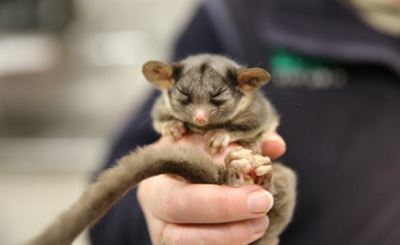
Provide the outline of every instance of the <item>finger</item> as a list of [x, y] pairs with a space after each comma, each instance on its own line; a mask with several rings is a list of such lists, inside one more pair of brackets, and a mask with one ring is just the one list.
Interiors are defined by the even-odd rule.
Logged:
[[278, 134], [279, 133], [274, 132], [270, 134], [268, 134], [268, 135], [264, 140], [263, 138], [262, 147], [262, 151], [263, 155], [269, 156], [272, 160], [278, 158], [284, 154], [286, 150], [286, 144], [282, 137]]
[[248, 244], [261, 238], [264, 234], [268, 226], [269, 221], [267, 215], [259, 218], [237, 222], [221, 224], [207, 225], [184, 225], [168, 224], [163, 231], [162, 241], [166, 244]]
[[260, 217], [266, 214], [272, 206], [273, 202], [272, 195], [261, 187], [256, 185], [249, 185], [238, 188], [234, 188], [225, 186], [198, 184], [188, 184], [164, 175], [160, 175], [141, 182], [138, 195], [143, 207], [150, 210], [156, 217], [166, 222], [179, 223], [220, 223], [236, 221], [253, 218]]

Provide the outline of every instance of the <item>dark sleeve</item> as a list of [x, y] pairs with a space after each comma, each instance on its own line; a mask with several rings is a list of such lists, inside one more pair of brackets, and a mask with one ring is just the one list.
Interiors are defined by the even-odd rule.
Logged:
[[[97, 245], [107, 245], [112, 244], [116, 245], [141, 244], [151, 244], [144, 218], [136, 198], [136, 189], [130, 192], [109, 211], [90, 231], [90, 239], [92, 244]], [[156, 133], [152, 130], [150, 116], [150, 111], [157, 94], [153, 93], [139, 112], [134, 114], [129, 122], [116, 141], [105, 164], [101, 170], [108, 168], [120, 158], [138, 146], [154, 142], [158, 137]], [[191, 54], [203, 52], [207, 52], [218, 53], [222, 52], [220, 45], [203, 7], [200, 7], [187, 27], [177, 40], [173, 59], [176, 60]]]

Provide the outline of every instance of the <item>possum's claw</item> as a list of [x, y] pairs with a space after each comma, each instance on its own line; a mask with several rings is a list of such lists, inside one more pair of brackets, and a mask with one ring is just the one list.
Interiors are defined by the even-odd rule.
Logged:
[[228, 132], [227, 132], [223, 130], [211, 130], [204, 135], [204, 137], [207, 143], [210, 154], [214, 155], [220, 152], [224, 151], [230, 142], [231, 138]]
[[186, 134], [186, 129], [183, 122], [175, 120], [168, 122], [164, 127], [162, 131], [162, 135], [165, 136], [169, 136], [176, 140], [180, 139], [185, 132]]
[[258, 184], [262, 185], [265, 181], [270, 181], [272, 168], [270, 158], [259, 155], [254, 153], [250, 150], [242, 147], [238, 147], [229, 152], [225, 159], [225, 165], [232, 180], [229, 184], [235, 186], [239, 186], [245, 184]]

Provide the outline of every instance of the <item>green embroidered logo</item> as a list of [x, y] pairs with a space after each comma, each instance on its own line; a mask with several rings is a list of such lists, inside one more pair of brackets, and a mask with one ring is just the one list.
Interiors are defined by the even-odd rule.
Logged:
[[306, 87], [312, 89], [321, 89], [343, 87], [346, 83], [346, 75], [344, 69], [341, 68], [333, 63], [321, 58], [312, 58], [298, 55], [283, 49], [276, 49], [271, 59], [272, 75], [274, 84], [279, 87]]

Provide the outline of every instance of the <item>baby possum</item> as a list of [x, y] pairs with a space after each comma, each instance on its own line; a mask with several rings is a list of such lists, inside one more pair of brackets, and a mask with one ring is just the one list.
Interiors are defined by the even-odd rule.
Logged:
[[273, 194], [274, 200], [273, 208], [269, 212], [270, 226], [263, 237], [254, 244], [268, 244], [269, 240], [277, 238], [291, 220], [295, 204], [296, 192], [296, 177], [292, 170], [278, 163], [271, 164], [269, 158], [261, 156], [259, 143], [262, 135], [275, 130], [278, 125], [278, 116], [269, 101], [259, 92], [259, 88], [269, 80], [269, 74], [261, 68], [245, 68], [224, 57], [213, 55], [195, 55], [172, 65], [154, 61], [148, 62], [143, 67], [143, 72], [147, 80], [163, 91], [161, 95], [156, 101], [152, 112], [154, 128], [163, 135], [168, 135], [178, 140], [187, 131], [204, 134], [211, 154], [222, 150], [231, 142], [237, 142], [242, 145], [229, 152], [225, 158], [225, 166], [216, 166], [210, 156], [193, 146], [176, 144], [160, 147], [151, 145], [137, 149], [116, 162], [115, 166], [103, 172], [95, 183], [90, 185], [77, 202], [64, 212], [43, 232], [27, 244], [34, 245], [69, 245], [82, 231], [96, 222], [119, 200], [142, 180], [160, 174], [172, 174], [180, 176], [193, 183], [220, 184], [236, 186], [246, 183], [258, 183]]
[[[208, 144], [210, 153], [214, 154], [225, 149], [230, 142], [237, 142], [256, 153], [260, 152], [260, 140], [262, 135], [274, 131], [278, 125], [279, 118], [274, 108], [258, 89], [267, 83], [270, 77], [268, 72], [261, 68], [244, 68], [226, 57], [214, 55], [203, 54], [189, 57], [173, 65], [169, 65], [156, 61], [147, 62], [142, 69], [146, 79], [162, 90], [162, 94], [156, 101], [152, 111], [153, 123], [155, 130], [165, 136], [171, 136], [175, 139], [179, 139], [187, 130], [203, 134]], [[257, 179], [256, 183], [261, 183], [270, 169], [265, 166], [269, 159], [260, 157], [258, 167], [254, 169], [257, 174], [252, 177]], [[246, 169], [246, 173], [237, 173], [240, 181], [236, 185], [253, 182], [250, 176], [252, 172], [244, 161], [234, 161], [233, 164], [242, 165], [237, 168]], [[261, 165], [262, 161], [267, 162]]]
[[214, 154], [226, 147], [231, 142], [238, 142], [250, 147], [257, 152], [260, 148], [257, 144], [263, 133], [275, 130], [278, 125], [278, 115], [267, 99], [259, 92], [259, 88], [268, 82], [270, 75], [262, 68], [243, 68], [231, 60], [219, 55], [201, 55], [191, 56], [176, 64], [170, 65], [155, 61], [151, 61], [145, 64], [143, 70], [145, 77], [163, 92], [162, 96], [157, 100], [152, 113], [154, 128], [163, 135], [170, 135], [177, 139], [188, 129], [194, 132], [205, 134], [205, 138], [209, 141], [210, 152]]

